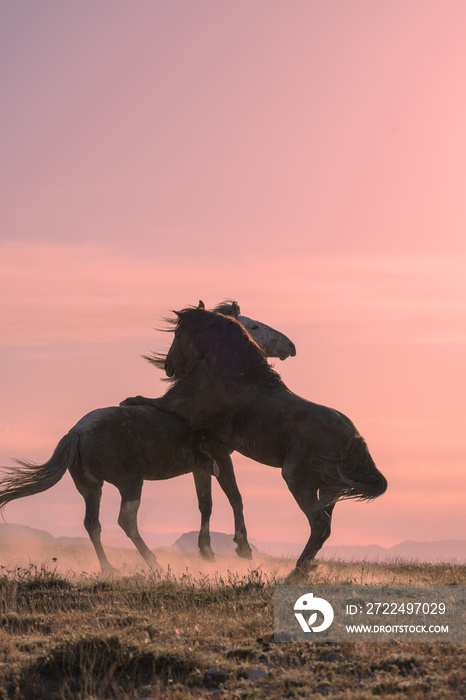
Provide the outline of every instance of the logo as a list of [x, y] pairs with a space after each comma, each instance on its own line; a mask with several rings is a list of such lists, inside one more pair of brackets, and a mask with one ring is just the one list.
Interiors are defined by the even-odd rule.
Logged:
[[[332, 623], [334, 618], [334, 614], [332, 606], [325, 599], [316, 597], [315, 598], [312, 592], [303, 595], [299, 597], [294, 606], [295, 616], [304, 632], [321, 632], [329, 628]], [[319, 611], [323, 616], [323, 622], [318, 626], [313, 626], [317, 620]], [[303, 612], [309, 616], [306, 622]]]

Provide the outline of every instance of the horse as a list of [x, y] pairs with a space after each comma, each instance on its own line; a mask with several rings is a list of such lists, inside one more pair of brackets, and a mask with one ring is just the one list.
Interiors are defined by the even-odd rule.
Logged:
[[[244, 327], [251, 337], [259, 346], [267, 357], [272, 358], [277, 358], [282, 361], [289, 357], [294, 357], [296, 354], [296, 348], [294, 344], [286, 335], [263, 323], [242, 315], [238, 303], [232, 300], [227, 300], [220, 303], [212, 309], [213, 312], [233, 317]], [[165, 355], [157, 353], [151, 353], [142, 357], [160, 369], [164, 370]], [[168, 317], [164, 319], [169, 325], [168, 330], [171, 330], [170, 326], [176, 323], [173, 318]], [[199, 303], [198, 308], [206, 308], [202, 299]]]
[[[371, 500], [386, 492], [387, 481], [375, 465], [364, 440], [350, 419], [337, 410], [308, 401], [289, 390], [279, 375], [268, 363], [263, 353], [238, 321], [230, 317], [198, 308], [190, 307], [175, 313], [174, 339], [165, 358], [165, 372], [173, 384], [163, 397], [154, 400], [146, 399], [142, 402], [176, 414], [184, 419], [195, 429], [208, 428], [225, 446], [263, 464], [281, 469], [282, 475], [295, 500], [308, 519], [310, 536], [293, 570], [286, 579], [289, 584], [306, 581], [310, 570], [315, 564], [315, 556], [330, 535], [332, 514], [337, 501], [345, 499]], [[141, 397], [132, 397], [123, 403], [138, 404]]]
[[[0, 482], [0, 511], [12, 500], [45, 491], [55, 485], [68, 469], [78, 490], [85, 500], [85, 517], [84, 524], [97, 555], [103, 575], [110, 575], [115, 571], [108, 561], [101, 542], [101, 529], [99, 514], [103, 482], [113, 483], [121, 493], [121, 504], [118, 522], [151, 568], [157, 568], [157, 559], [140, 536], [137, 525], [137, 517], [144, 480], [162, 480], [193, 472], [201, 518], [201, 525], [198, 542], [201, 556], [209, 561], [215, 559], [210, 542], [210, 519], [212, 510], [211, 477], [215, 474], [232, 507], [234, 515], [236, 551], [242, 558], [252, 558], [244, 521], [242, 500], [236, 482], [229, 452], [211, 433], [205, 432], [195, 434], [182, 419], [151, 407], [134, 407], [110, 407], [94, 410], [85, 416], [61, 439], [49, 461], [42, 465], [26, 461], [16, 460], [18, 466], [5, 467], [7, 476]], [[216, 307], [236, 318], [244, 319], [252, 334], [256, 332], [266, 351], [281, 359], [296, 354], [295, 346], [287, 337], [262, 323], [240, 316], [240, 308], [236, 302], [226, 301]], [[155, 356], [146, 358], [156, 363]]]
[[[243, 514], [243, 503], [237, 484], [232, 462], [230, 457], [231, 451], [226, 450], [222, 443], [214, 438], [210, 430], [209, 452], [220, 470], [217, 478], [232, 507], [234, 518], [234, 532], [233, 541], [237, 544], [236, 553], [240, 558], [252, 559], [252, 551], [247, 538], [247, 532]], [[239, 305], [235, 300], [226, 300], [213, 307], [212, 312], [232, 317], [244, 327], [250, 336], [268, 358], [277, 358], [281, 361], [296, 355], [296, 348], [293, 342], [284, 334], [261, 322], [242, 315]], [[210, 530], [210, 520], [212, 509], [212, 476], [206, 470], [193, 473], [198, 498], [201, 515], [201, 526], [198, 539], [198, 546], [201, 557], [208, 561], [215, 561], [215, 556], [211, 547]], [[159, 369], [165, 370], [165, 354], [151, 353], [142, 357]], [[168, 331], [176, 323], [172, 317], [163, 319], [169, 324]], [[138, 396], [138, 405], [144, 405], [146, 398]], [[198, 308], [205, 308], [204, 301], [199, 301]], [[147, 404], [152, 405], [153, 399], [147, 399]], [[124, 400], [119, 406], [127, 405]]]
[[[233, 541], [237, 544], [236, 553], [240, 558], [252, 559], [252, 551], [247, 538], [247, 532], [244, 519], [242, 498], [238, 488], [230, 453], [210, 432], [209, 451], [219, 470], [217, 478], [222, 489], [227, 496], [234, 514], [234, 532]], [[266, 357], [283, 360], [296, 355], [296, 346], [286, 335], [263, 323], [242, 315], [238, 302], [231, 300], [226, 300], [214, 307], [212, 311], [235, 318], [259, 346]], [[198, 539], [198, 546], [201, 557], [208, 561], [215, 561], [215, 556], [211, 547], [210, 528], [210, 521], [212, 509], [212, 475], [205, 470], [198, 470], [193, 473], [201, 516], [201, 526]], [[164, 369], [165, 355], [157, 353], [142, 356], [159, 369]], [[145, 402], [144, 397], [138, 397], [140, 406]], [[173, 325], [173, 318], [166, 318], [165, 321]], [[198, 308], [205, 308], [204, 302], [200, 301]], [[148, 399], [148, 404], [152, 405], [152, 400]], [[124, 400], [119, 406], [126, 405]]]
[[[241, 314], [240, 307], [236, 301], [227, 300], [217, 305], [213, 310], [214, 312], [233, 317], [242, 325], [253, 339], [263, 351], [268, 358], [277, 358], [282, 361], [289, 357], [294, 357], [296, 354], [296, 349], [294, 344], [287, 336], [265, 324], [245, 316]], [[203, 305], [202, 300], [199, 304], [202, 309]]]
[[[109, 563], [101, 542], [101, 526], [99, 520], [100, 503], [104, 481], [112, 484], [120, 491], [121, 503], [118, 523], [151, 568], [158, 569], [157, 559], [138, 533], [137, 517], [144, 480], [163, 480], [186, 474], [218, 473], [212, 459], [202, 446], [202, 435], [196, 435], [184, 420], [151, 407], [135, 406], [131, 407], [110, 407], [93, 410], [82, 418], [59, 442], [52, 456], [45, 464], [39, 465], [29, 461], [15, 460], [18, 466], [5, 467], [6, 475], [0, 483], [0, 511], [12, 500], [45, 491], [55, 485], [68, 470], [79, 493], [83, 496], [85, 503], [84, 525], [97, 555], [103, 576], [109, 576], [116, 571]], [[202, 516], [209, 507], [205, 494], [198, 492], [199, 508]]]

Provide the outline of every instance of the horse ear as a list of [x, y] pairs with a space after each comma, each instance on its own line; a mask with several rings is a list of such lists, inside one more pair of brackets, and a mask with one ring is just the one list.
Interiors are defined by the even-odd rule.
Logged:
[[203, 301], [201, 300], [199, 300], [199, 303], [197, 308], [200, 309], [205, 309], [205, 305]]
[[233, 301], [232, 304], [232, 309], [234, 317], [237, 319], [240, 314], [240, 309], [239, 304], [235, 301]]

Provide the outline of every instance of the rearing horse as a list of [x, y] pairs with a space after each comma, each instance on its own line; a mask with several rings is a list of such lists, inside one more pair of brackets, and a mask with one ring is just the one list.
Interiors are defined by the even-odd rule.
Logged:
[[[0, 512], [10, 501], [45, 491], [53, 486], [69, 471], [79, 492], [84, 498], [86, 510], [84, 524], [97, 554], [103, 575], [111, 574], [114, 570], [107, 558], [101, 542], [101, 529], [99, 514], [103, 482], [109, 482], [116, 486], [122, 497], [118, 522], [150, 567], [157, 567], [157, 559], [140, 536], [137, 524], [137, 516], [144, 481], [169, 479], [183, 474], [193, 473], [201, 516], [201, 527], [198, 540], [201, 556], [210, 560], [214, 558], [210, 543], [209, 525], [212, 508], [211, 476], [214, 472], [233, 509], [238, 556], [251, 557], [243, 515], [242, 499], [237, 486], [229, 453], [226, 447], [208, 431], [194, 432], [181, 418], [148, 406], [112, 407], [97, 409], [83, 417], [60, 441], [51, 458], [43, 465], [17, 460], [17, 466], [6, 467], [4, 477], [0, 482]], [[217, 307], [241, 319], [259, 339], [268, 355], [283, 358], [296, 353], [293, 343], [284, 335], [260, 322], [241, 316], [237, 302], [225, 302]], [[158, 359], [148, 358], [157, 365]], [[213, 464], [212, 458], [217, 462], [217, 469]]]
[[[260, 349], [239, 323], [232, 318], [198, 308], [188, 308], [176, 313], [177, 318], [173, 341], [165, 361], [165, 371], [174, 384], [162, 398], [152, 402], [160, 409], [175, 413], [186, 420], [194, 428], [208, 428], [225, 446], [261, 463], [281, 469], [283, 478], [309, 523], [311, 531], [307, 544], [287, 580], [292, 583], [304, 580], [317, 553], [330, 534], [332, 512], [337, 501], [344, 499], [371, 500], [384, 493], [387, 487], [387, 480], [376, 467], [369, 453], [365, 442], [351, 421], [339, 411], [307, 401], [289, 390], [278, 375], [269, 365]], [[127, 403], [138, 403], [137, 398]]]
[[[218, 467], [217, 480], [228, 499], [234, 513], [234, 541], [237, 545], [236, 552], [241, 558], [252, 559], [252, 552], [247, 537], [247, 532], [243, 514], [242, 498], [238, 488], [230, 454], [232, 450], [228, 450], [219, 440], [215, 439], [211, 431], [204, 430], [204, 445]], [[267, 358], [278, 358], [282, 361], [297, 354], [295, 345], [286, 335], [261, 322], [242, 315], [238, 303], [232, 300], [227, 300], [215, 306], [212, 312], [232, 317], [242, 325]], [[211, 547], [210, 528], [210, 521], [212, 510], [212, 475], [206, 469], [198, 469], [193, 472], [199, 507], [201, 514], [201, 526], [198, 539], [199, 550], [202, 558], [208, 561], [215, 561], [215, 556]], [[119, 406], [146, 405], [158, 407], [158, 399], [149, 399], [140, 396], [126, 399]], [[152, 353], [143, 357], [160, 370], [165, 370], [165, 354]], [[172, 325], [176, 324], [176, 319], [166, 318], [167, 322]], [[205, 309], [204, 301], [199, 301], [198, 308]]]

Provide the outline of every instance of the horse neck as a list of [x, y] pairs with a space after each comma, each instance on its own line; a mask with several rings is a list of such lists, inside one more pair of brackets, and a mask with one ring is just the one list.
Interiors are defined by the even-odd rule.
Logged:
[[158, 405], [164, 410], [172, 411], [186, 420], [192, 425], [202, 425], [217, 420], [227, 419], [232, 416], [239, 410], [243, 410], [251, 404], [257, 404], [258, 390], [259, 385], [253, 388], [250, 384], [237, 379], [211, 374], [193, 372], [189, 377], [178, 380], [159, 401]]

